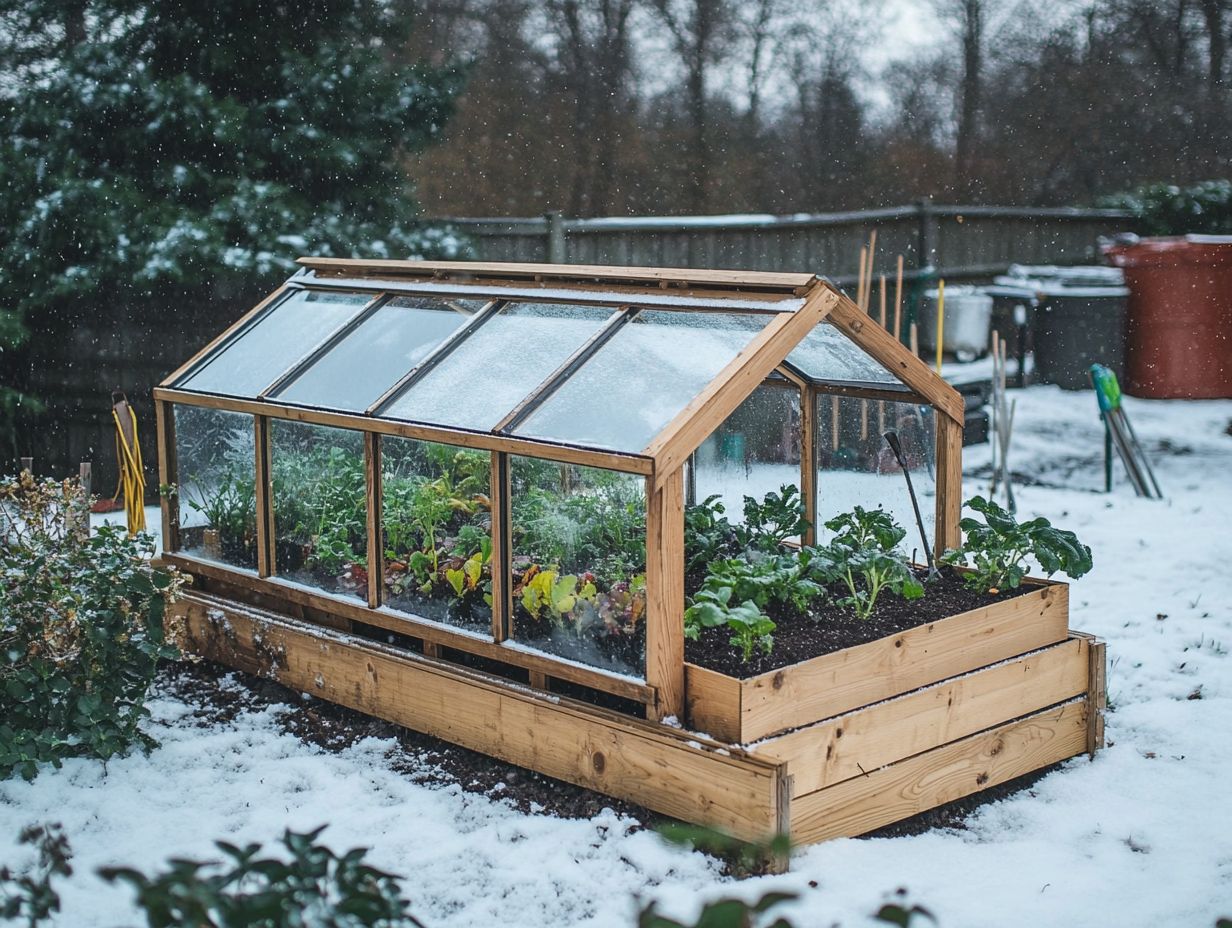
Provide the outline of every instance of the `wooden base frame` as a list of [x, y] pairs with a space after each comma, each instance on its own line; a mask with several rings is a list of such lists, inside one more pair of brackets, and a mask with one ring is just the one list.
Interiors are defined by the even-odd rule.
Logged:
[[424, 653], [397, 648], [194, 590], [174, 607], [186, 620], [191, 648], [202, 656], [562, 780], [639, 804], [664, 815], [719, 829], [739, 839], [758, 842], [785, 834], [797, 845], [866, 832], [1102, 746], [1104, 645], [1081, 633], [1056, 644], [745, 747], [530, 688], [474, 670], [448, 665]]

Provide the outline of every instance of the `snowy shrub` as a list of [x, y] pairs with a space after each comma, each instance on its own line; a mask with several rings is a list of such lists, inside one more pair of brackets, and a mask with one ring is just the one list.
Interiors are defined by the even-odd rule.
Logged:
[[145, 700], [160, 659], [177, 656], [178, 628], [165, 627], [166, 608], [175, 598], [183, 580], [173, 569], [153, 567], [148, 560], [154, 548], [149, 536], [130, 537], [116, 526], [103, 526], [92, 536], [85, 529], [89, 501], [75, 481], [40, 481], [28, 475], [0, 480], [0, 780], [18, 773], [31, 780], [43, 761], [58, 765], [66, 757], [110, 758], [136, 744], [151, 747], [154, 742], [137, 728], [146, 713]]
[[354, 849], [340, 856], [316, 841], [324, 828], [304, 834], [287, 831], [280, 842], [287, 853], [274, 857], [259, 856], [262, 847], [256, 843], [240, 848], [221, 841], [215, 843], [226, 859], [215, 864], [172, 859], [166, 872], [149, 878], [136, 870], [120, 868], [99, 871], [106, 880], [126, 882], [137, 892], [137, 904], [145, 914], [149, 928], [220, 928], [243, 925], [247, 928], [291, 928], [296, 925], [329, 928], [423, 928], [422, 923], [411, 915], [397, 878], [363, 863], [366, 849]]
[[1142, 187], [1134, 191], [1107, 198], [1100, 203], [1104, 206], [1131, 210], [1139, 217], [1142, 233], [1149, 235], [1216, 234], [1232, 234], [1232, 179], [1206, 181], [1185, 188], [1164, 184], [1158, 184]]

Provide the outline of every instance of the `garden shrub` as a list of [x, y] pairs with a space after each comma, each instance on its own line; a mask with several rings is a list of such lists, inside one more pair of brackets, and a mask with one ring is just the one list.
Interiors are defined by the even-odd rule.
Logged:
[[0, 780], [18, 773], [31, 780], [43, 761], [57, 765], [67, 757], [111, 758], [137, 744], [148, 749], [155, 742], [137, 727], [148, 712], [144, 704], [160, 660], [177, 656], [182, 629], [166, 622], [167, 608], [174, 600], [184, 579], [173, 569], [152, 567], [153, 540], [148, 535], [133, 537], [117, 526], [101, 526], [93, 536], [88, 531], [88, 498], [75, 481], [37, 480], [28, 474], [0, 480]]
[[1126, 209], [1136, 213], [1142, 233], [1147, 235], [1232, 234], [1232, 179], [1204, 181], [1185, 188], [1164, 184], [1155, 184], [1106, 198], [1099, 204], [1104, 207]]

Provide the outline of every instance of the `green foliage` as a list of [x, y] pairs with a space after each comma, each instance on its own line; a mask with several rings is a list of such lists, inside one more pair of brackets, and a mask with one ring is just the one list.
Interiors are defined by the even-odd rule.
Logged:
[[864, 621], [870, 617], [881, 594], [888, 590], [908, 600], [921, 598], [925, 591], [896, 547], [905, 535], [905, 530], [894, 522], [889, 514], [880, 509], [869, 511], [857, 505], [851, 512], [840, 514], [824, 524], [836, 535], [829, 545], [814, 552], [813, 568], [831, 582], [840, 582], [849, 594], [838, 602], [851, 608]]
[[259, 856], [262, 849], [257, 843], [240, 848], [225, 842], [215, 842], [225, 859], [217, 864], [173, 859], [165, 872], [150, 877], [129, 868], [108, 868], [99, 872], [106, 880], [131, 885], [149, 928], [226, 928], [243, 925], [247, 928], [287, 928], [310, 925], [322, 928], [406, 928], [423, 925], [411, 914], [396, 877], [365, 864], [366, 849], [354, 849], [340, 856], [317, 841], [324, 828], [304, 834], [287, 831], [280, 842], [286, 854], [275, 857]]
[[1188, 187], [1181, 187], [1165, 184], [1155, 184], [1141, 187], [1131, 192], [1104, 198], [1099, 205], [1106, 207], [1132, 210], [1137, 216], [1143, 233], [1149, 235], [1216, 234], [1232, 234], [1232, 180], [1221, 179], [1201, 182]]
[[725, 508], [717, 495], [712, 495], [701, 503], [685, 507], [684, 518], [686, 572], [693, 572], [704, 568], [712, 562], [724, 557], [734, 556], [740, 549], [735, 529], [725, 516]]
[[659, 914], [655, 903], [651, 903], [639, 913], [638, 928], [760, 928], [792, 928], [792, 923], [784, 918], [777, 918], [772, 922], [765, 921], [764, 917], [774, 908], [797, 898], [794, 893], [768, 892], [752, 903], [734, 898], [724, 898], [705, 904], [695, 920], [684, 922], [678, 921]]
[[165, 625], [167, 606], [174, 601], [182, 580], [174, 570], [150, 567], [153, 544], [149, 536], [130, 537], [116, 526], [103, 526], [92, 536], [79, 528], [89, 504], [76, 481], [37, 481], [27, 473], [0, 484], [0, 779], [18, 773], [29, 780], [37, 775], [38, 764], [82, 756], [107, 759], [139, 743], [148, 747], [152, 742], [137, 727], [146, 714], [145, 700], [160, 659], [176, 657], [179, 628]]
[[936, 919], [928, 909], [918, 904], [908, 906], [895, 903], [889, 903], [882, 906], [873, 916], [874, 920], [905, 928], [909, 928], [919, 918], [925, 918], [937, 925]]
[[1087, 573], [1093, 566], [1091, 549], [1080, 543], [1073, 532], [1054, 528], [1048, 520], [1042, 517], [1021, 523], [994, 502], [976, 495], [964, 505], [985, 517], [983, 522], [968, 517], [959, 522], [966, 538], [960, 548], [946, 552], [943, 558], [947, 563], [959, 565], [970, 563], [972, 570], [965, 577], [966, 584], [972, 589], [989, 592], [1018, 588], [1027, 571], [1026, 557], [1033, 556], [1048, 577], [1059, 571], [1075, 579]]
[[735, 527], [736, 540], [742, 549], [772, 552], [777, 551], [785, 540], [794, 537], [802, 537], [810, 524], [804, 517], [805, 507], [798, 488], [793, 485], [783, 485], [778, 493], [767, 493], [761, 502], [747, 496], [743, 500], [744, 523]]
[[211, 481], [196, 479], [175, 491], [183, 493], [185, 503], [205, 518], [211, 528], [218, 530], [221, 537], [236, 545], [244, 545], [252, 542], [256, 535], [255, 482], [251, 466], [234, 461], [227, 461]]
[[6, 866], [0, 866], [0, 919], [23, 920], [29, 928], [33, 928], [61, 909], [59, 895], [51, 886], [52, 877], [64, 877], [72, 875], [70, 846], [59, 825], [40, 826], [34, 825], [23, 829], [19, 836], [19, 844], [38, 846], [38, 861], [35, 873], [16, 874]]

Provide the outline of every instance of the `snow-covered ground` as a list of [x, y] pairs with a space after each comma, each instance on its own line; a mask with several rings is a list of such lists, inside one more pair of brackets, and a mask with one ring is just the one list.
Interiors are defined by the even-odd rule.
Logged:
[[[709, 858], [668, 845], [615, 812], [570, 822], [516, 811], [509, 802], [399, 773], [393, 757], [407, 757], [392, 740], [369, 739], [338, 753], [328, 753], [286, 732], [277, 719], [286, 707], [255, 707], [230, 720], [205, 722], [185, 702], [164, 693], [154, 704], [150, 730], [163, 744], [151, 755], [46, 770], [34, 783], [0, 782], [0, 863], [29, 859], [12, 845], [20, 826], [35, 821], [62, 821], [76, 851], [76, 875], [63, 886], [62, 927], [110, 926], [135, 922], [128, 891], [104, 885], [92, 875], [99, 866], [122, 863], [152, 870], [170, 856], [210, 857], [212, 839], [271, 842], [287, 827], [303, 830], [329, 822], [324, 838], [334, 847], [369, 846], [376, 865], [402, 875], [417, 914], [430, 926], [630, 926], [639, 899], [658, 899], [666, 914], [689, 916], [706, 899], [729, 894], [753, 898], [773, 888], [798, 892], [802, 899], [782, 911], [799, 926], [864, 925], [886, 895], [903, 886], [945, 926], [1134, 926], [1204, 928], [1232, 911], [1232, 545], [1232, 402], [1125, 402], [1155, 462], [1166, 501], [1137, 500], [1121, 478], [1111, 497], [1102, 490], [1102, 433], [1092, 396], [1041, 387], [1019, 392], [1013, 467], [1029, 479], [1018, 488], [1020, 515], [1043, 514], [1075, 532], [1095, 550], [1095, 569], [1072, 588], [1073, 626], [1106, 637], [1110, 654], [1108, 748], [1093, 761], [1076, 758], [1025, 791], [977, 810], [962, 829], [889, 839], [835, 841], [796, 852], [789, 875], [731, 882]], [[986, 490], [987, 447], [967, 450], [968, 493]]]

